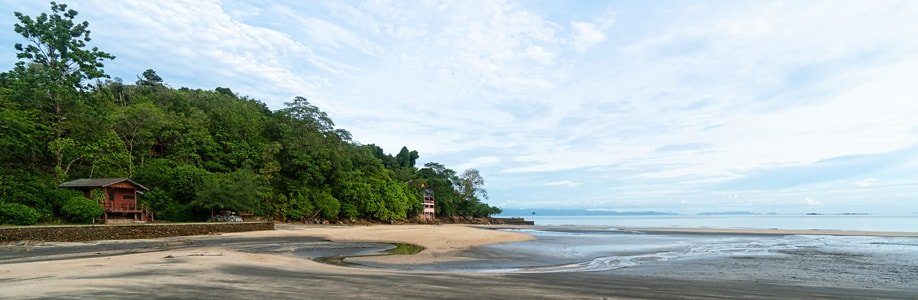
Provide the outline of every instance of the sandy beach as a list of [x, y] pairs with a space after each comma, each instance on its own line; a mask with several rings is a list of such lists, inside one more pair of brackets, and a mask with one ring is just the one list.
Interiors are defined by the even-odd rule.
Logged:
[[[756, 271], [756, 266], [771, 265], [772, 272], [786, 266], [810, 264], [819, 267], [823, 256], [809, 254], [778, 260], [745, 259], [691, 262], [669, 272], [666, 265], [653, 265], [633, 271], [536, 273], [433, 272], [338, 266], [316, 262], [308, 258], [329, 253], [352, 255], [375, 251], [391, 242], [416, 244], [427, 248], [419, 254], [409, 255], [362, 257], [356, 260], [395, 265], [469, 261], [485, 259], [475, 251], [482, 246], [533, 240], [532, 236], [519, 232], [499, 231], [462, 225], [305, 226], [300, 225], [279, 225], [275, 231], [269, 231], [131, 241], [103, 241], [84, 243], [19, 243], [0, 246], [0, 299], [76, 298], [83, 299], [122, 298], [193, 299], [282, 298], [465, 298], [480, 297], [573, 299], [578, 298], [780, 298], [915, 298], [918, 288], [904, 286], [838, 286], [829, 281], [814, 284], [776, 275], [763, 275]], [[842, 260], [857, 257], [833, 257]], [[757, 276], [743, 276], [744, 272]]]

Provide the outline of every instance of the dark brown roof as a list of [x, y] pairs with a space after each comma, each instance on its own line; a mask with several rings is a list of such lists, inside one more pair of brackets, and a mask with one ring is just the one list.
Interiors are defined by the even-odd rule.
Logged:
[[135, 186], [139, 189], [146, 190], [150, 190], [145, 187], [127, 178], [98, 178], [94, 179], [79, 179], [63, 183], [57, 186], [63, 188], [91, 188], [106, 187], [118, 183], [124, 182], [128, 182]]

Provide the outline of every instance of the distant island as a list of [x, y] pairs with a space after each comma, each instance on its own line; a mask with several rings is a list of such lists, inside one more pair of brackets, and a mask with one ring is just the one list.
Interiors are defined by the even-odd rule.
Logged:
[[504, 216], [577, 216], [624, 216], [647, 215], [677, 215], [676, 213], [668, 212], [646, 211], [624, 211], [602, 210], [574, 209], [513, 209], [507, 208], [499, 215]]
[[757, 213], [748, 211], [725, 211], [721, 212], [706, 212], [698, 213], [698, 215], [762, 215], [761, 213]]
[[839, 213], [828, 213], [830, 214], [822, 213], [816, 213], [810, 212], [812, 213], [807, 213], [804, 215], [810, 215], [808, 216], [817, 215], [842, 215], [849, 216], [853, 215], [858, 216], [871, 215], [868, 213], [857, 213], [853, 212]]

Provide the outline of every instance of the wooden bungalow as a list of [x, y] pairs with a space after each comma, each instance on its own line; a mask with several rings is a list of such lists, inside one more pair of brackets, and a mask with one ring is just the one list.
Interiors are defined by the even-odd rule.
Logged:
[[[142, 204], [138, 202], [138, 197], [142, 195], [144, 191], [148, 191], [147, 188], [127, 178], [99, 178], [97, 179], [79, 179], [61, 184], [57, 187], [75, 189], [83, 191], [85, 197], [89, 199], [99, 199], [104, 210], [103, 219], [105, 223], [120, 222], [153, 222], [153, 213]], [[94, 195], [101, 193], [101, 197]]]

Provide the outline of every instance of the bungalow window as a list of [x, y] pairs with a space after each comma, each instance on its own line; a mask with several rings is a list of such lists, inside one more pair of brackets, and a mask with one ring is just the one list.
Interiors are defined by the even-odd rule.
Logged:
[[134, 199], [134, 195], [130, 194], [124, 194], [123, 197], [123, 199], [128, 200], [132, 200]]
[[110, 201], [114, 201], [115, 199], [115, 193], [113, 192], [109, 192], [109, 199]]

